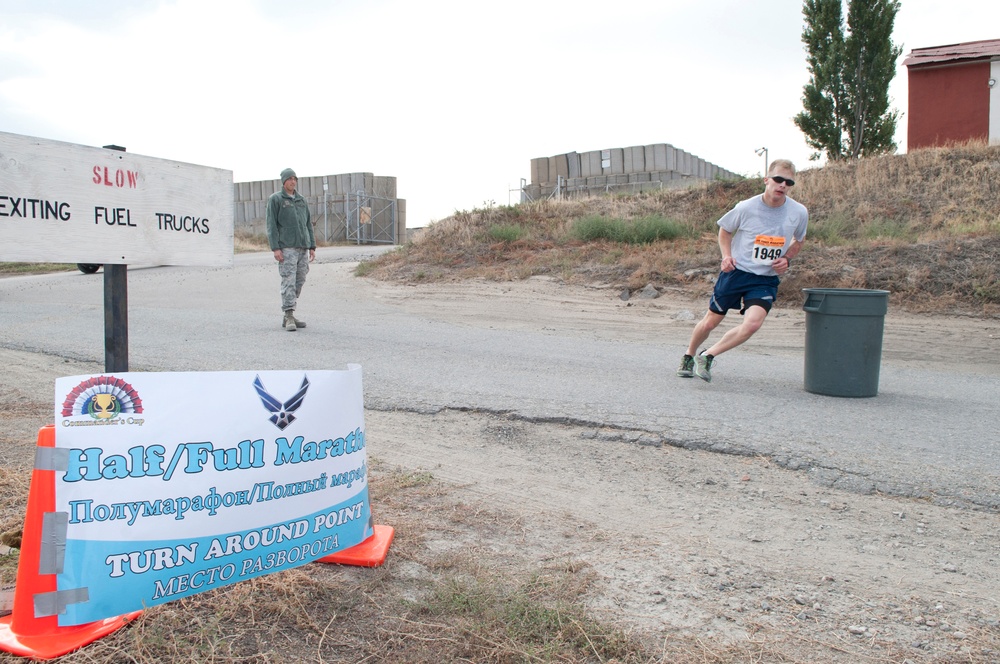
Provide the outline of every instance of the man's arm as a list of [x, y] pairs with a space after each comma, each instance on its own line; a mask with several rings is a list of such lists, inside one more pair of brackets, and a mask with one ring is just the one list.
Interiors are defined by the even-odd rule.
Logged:
[[784, 274], [789, 268], [791, 259], [797, 255], [801, 249], [802, 245], [801, 241], [793, 239], [784, 255], [775, 260], [772, 266], [775, 271], [778, 275]]
[[277, 251], [280, 249], [277, 246], [278, 238], [277, 217], [279, 209], [280, 203], [271, 196], [266, 203], [266, 231], [271, 251]]
[[316, 246], [314, 226], [311, 221], [311, 214], [307, 205], [306, 210], [306, 226], [308, 237], [309, 261], [313, 261], [315, 258], [315, 252]]
[[802, 242], [798, 240], [794, 240], [790, 244], [788, 250], [785, 252], [784, 257], [787, 261], [793, 258], [800, 252], [802, 246]]
[[722, 256], [721, 265], [722, 272], [730, 272], [734, 270], [736, 266], [736, 262], [732, 255], [732, 242], [733, 234], [721, 228], [719, 234], [719, 245]]

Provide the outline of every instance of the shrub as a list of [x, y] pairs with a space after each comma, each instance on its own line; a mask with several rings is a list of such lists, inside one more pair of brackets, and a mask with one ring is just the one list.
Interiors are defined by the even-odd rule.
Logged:
[[823, 219], [810, 219], [807, 231], [807, 241], [815, 241], [828, 246], [836, 246], [844, 244], [852, 238], [856, 231], [858, 224], [856, 220], [850, 219], [845, 215], [838, 213]]
[[864, 225], [862, 231], [865, 239], [874, 240], [882, 240], [891, 239], [913, 241], [917, 239], [916, 234], [911, 231], [906, 223], [902, 221], [882, 218], [877, 218]]
[[496, 224], [489, 227], [488, 234], [493, 240], [508, 243], [513, 243], [523, 238], [525, 234], [525, 230], [522, 226], [513, 224]]
[[574, 238], [586, 242], [602, 240], [628, 244], [648, 244], [660, 240], [672, 240], [690, 236], [691, 232], [688, 227], [674, 220], [657, 215], [651, 215], [630, 221], [599, 216], [590, 216], [579, 219], [571, 226], [571, 233]]

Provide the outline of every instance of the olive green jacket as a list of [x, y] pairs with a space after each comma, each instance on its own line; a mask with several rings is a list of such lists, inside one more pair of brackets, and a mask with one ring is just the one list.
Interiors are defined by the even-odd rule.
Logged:
[[266, 211], [266, 228], [270, 249], [298, 248], [315, 249], [314, 231], [307, 202], [297, 191], [290, 197], [283, 189], [269, 196]]

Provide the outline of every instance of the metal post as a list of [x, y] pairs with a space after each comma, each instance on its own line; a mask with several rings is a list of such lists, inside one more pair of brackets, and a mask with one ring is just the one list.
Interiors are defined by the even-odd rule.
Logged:
[[[114, 265], [104, 264], [105, 350], [105, 373], [128, 372], [128, 342], [127, 265]], [[114, 145], [108, 145], [104, 148], [125, 152], [126, 148]]]
[[326, 243], [330, 241], [329, 233], [327, 209], [328, 207], [328, 182], [327, 177], [324, 177], [323, 184], [323, 208], [324, 230], [324, 235]]
[[114, 265], [104, 264], [105, 336], [105, 373], [128, 372], [128, 326], [127, 265]]
[[768, 147], [763, 147], [754, 151], [759, 157], [762, 153], [764, 157], [764, 169], [762, 175], [766, 177], [768, 169], [769, 164], [768, 157]]
[[358, 190], [355, 194], [356, 198], [355, 200], [356, 204], [357, 218], [357, 227], [356, 244], [361, 245], [361, 237], [362, 231], [361, 216], [362, 198], [363, 190]]

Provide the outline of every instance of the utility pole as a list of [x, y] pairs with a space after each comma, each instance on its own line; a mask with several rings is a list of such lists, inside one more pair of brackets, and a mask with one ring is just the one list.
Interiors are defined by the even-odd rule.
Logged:
[[767, 175], [769, 163], [768, 158], [768, 147], [762, 147], [754, 151], [759, 156], [763, 154], [764, 158], [764, 168], [762, 173], [763, 177]]

